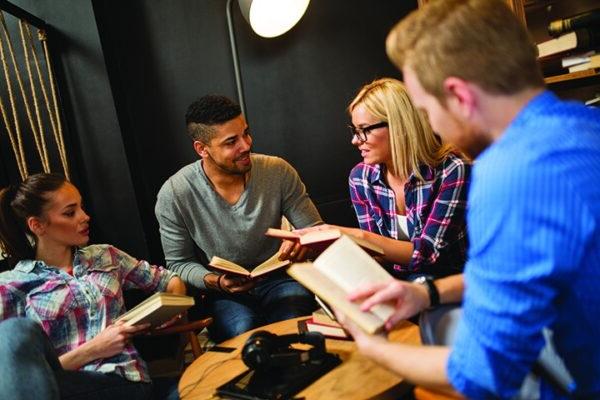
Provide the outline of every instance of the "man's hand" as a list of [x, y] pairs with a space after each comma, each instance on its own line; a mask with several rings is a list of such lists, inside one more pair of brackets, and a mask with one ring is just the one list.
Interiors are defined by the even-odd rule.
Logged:
[[222, 274], [218, 280], [217, 285], [220, 290], [224, 292], [232, 294], [239, 293], [247, 292], [255, 286], [256, 281], [246, 277], [236, 275]]
[[283, 240], [279, 251], [280, 253], [279, 260], [289, 260], [293, 262], [301, 262], [305, 260], [309, 250], [307, 247], [301, 245], [299, 242], [290, 240]]
[[355, 302], [362, 301], [361, 310], [366, 311], [370, 310], [374, 305], [382, 303], [394, 303], [395, 311], [385, 323], [385, 329], [390, 330], [400, 321], [408, 318], [429, 307], [429, 296], [427, 290], [423, 285], [396, 280], [394, 279], [385, 283], [371, 284], [360, 287], [349, 296], [350, 300]]
[[212, 273], [205, 275], [204, 280], [205, 286], [210, 289], [232, 294], [246, 292], [253, 288], [260, 279], [252, 279], [238, 275], [228, 274], [221, 274]]

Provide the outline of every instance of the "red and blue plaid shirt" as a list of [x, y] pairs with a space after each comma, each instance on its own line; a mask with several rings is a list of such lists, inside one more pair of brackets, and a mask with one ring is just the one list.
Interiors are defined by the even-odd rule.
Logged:
[[[166, 269], [149, 265], [146, 261], [140, 261], [111, 246], [105, 245], [94, 245], [79, 249], [75, 253], [73, 265], [73, 275], [39, 261], [31, 260], [20, 261], [14, 269], [0, 274], [0, 321], [12, 317], [26, 317], [38, 322], [46, 333], [59, 356], [75, 349], [94, 338], [105, 328], [112, 323], [125, 311], [124, 306], [122, 289], [138, 288], [148, 292], [164, 291], [169, 281], [174, 274]], [[95, 360], [81, 368], [82, 370], [117, 374], [130, 381], [150, 381], [145, 362], [141, 358], [132, 344], [128, 344], [121, 353], [109, 358]]]
[[[471, 165], [454, 154], [449, 154], [440, 165], [434, 168], [424, 165], [419, 166], [424, 182], [411, 174], [404, 187], [404, 193], [409, 234], [414, 250], [409, 265], [394, 265], [392, 273], [399, 278], [405, 278], [412, 274], [425, 274], [440, 277], [461, 272], [466, 259], [467, 239], [465, 219], [468, 185], [470, 177]], [[361, 229], [376, 233], [391, 238], [398, 239], [398, 217], [394, 192], [385, 181], [385, 168], [381, 165], [370, 165], [360, 163], [352, 169], [349, 177], [350, 195]]]

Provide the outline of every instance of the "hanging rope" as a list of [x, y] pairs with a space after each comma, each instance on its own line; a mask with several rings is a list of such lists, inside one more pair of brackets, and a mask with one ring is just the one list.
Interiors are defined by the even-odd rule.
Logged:
[[70, 179], [69, 167], [64, 142], [61, 118], [60, 117], [60, 111], [58, 106], [57, 95], [55, 80], [48, 48], [46, 32], [41, 30], [37, 33], [42, 44], [44, 51], [45, 59], [47, 67], [49, 80], [50, 81], [54, 112], [57, 124], [57, 131], [55, 135], [55, 140], [57, 144], [64, 173], [66, 178]]
[[[47, 78], [50, 85], [50, 95], [47, 88], [29, 24], [19, 19], [19, 27], [27, 74], [30, 84], [31, 106], [16, 60], [15, 53], [4, 16], [4, 12], [0, 11], [0, 21], [3, 33], [0, 37], [0, 55], [10, 103], [10, 114], [0, 96], [0, 110], [15, 158], [21, 179], [25, 179], [29, 172], [25, 153], [23, 137], [17, 110], [17, 103], [11, 79], [11, 74], [7, 55], [11, 58], [14, 72], [28, 120], [34, 144], [44, 172], [51, 172], [51, 165], [44, 125], [43, 108], [47, 112], [52, 134], [65, 177], [70, 180], [70, 174], [63, 134], [62, 124], [55, 79], [48, 47], [46, 31], [38, 30], [38, 38], [41, 43], [47, 69]], [[42, 97], [46, 107], [39, 105]], [[36, 77], [42, 96], [39, 96]], [[35, 68], [35, 77], [32, 67], [32, 63]], [[5, 53], [5, 42], [7, 51]]]
[[[4, 50], [4, 40], [2, 35], [0, 35], [0, 56], [2, 63], [10, 101], [13, 120], [15, 127], [15, 132], [13, 135], [8, 118], [8, 115], [2, 102], [0, 102], [3, 117], [7, 131], [9, 135], [12, 148], [14, 153], [21, 179], [25, 179], [28, 175], [26, 159], [24, 153], [23, 144], [21, 138], [21, 132], [15, 102], [9, 70]], [[3, 28], [4, 38], [8, 41], [10, 41], [4, 17], [4, 13], [0, 11], [0, 21]]]
[[[30, 85], [37, 125], [35, 125], [35, 121], [31, 120], [33, 136], [37, 151], [41, 161], [44, 172], [50, 172], [50, 168], [44, 136], [43, 126], [38, 101], [37, 94], [31, 69], [29, 54], [29, 48], [26, 43], [26, 40], [23, 21], [19, 19], [19, 28], [21, 37], [21, 41], [25, 57], [25, 62]], [[34, 54], [36, 49], [32, 48]]]
[[[6, 24], [3, 13], [1, 19], [4, 33], [11, 60], [12, 60], [13, 68], [25, 109], [28, 121], [32, 131], [34, 138], [39, 137], [39, 133], [36, 126], [34, 119], [33, 119], [31, 110], [27, 95], [25, 91], [23, 81], [16, 61], [14, 49], [10, 37]], [[13, 100], [11, 98], [11, 103]]]
[[[28, 36], [28, 41], [32, 48], [32, 54], [35, 61], [35, 65], [38, 78], [41, 89], [50, 121], [54, 137], [56, 137], [58, 130], [55, 119], [54, 118], [54, 114], [51, 110], [51, 105], [49, 100], [45, 82], [42, 76], [40, 66], [40, 62], [38, 58], [37, 54], [34, 49], [33, 39], [29, 25], [25, 24], [26, 31]], [[41, 34], [38, 34], [38, 38], [41, 42]]]

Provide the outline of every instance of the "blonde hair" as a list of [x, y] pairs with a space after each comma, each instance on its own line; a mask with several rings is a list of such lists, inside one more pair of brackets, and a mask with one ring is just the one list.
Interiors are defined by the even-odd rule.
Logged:
[[413, 12], [394, 27], [388, 36], [386, 46], [388, 56], [398, 68], [409, 67], [414, 71], [424, 89], [445, 104], [444, 81], [447, 77], [454, 76], [476, 84], [489, 93], [509, 95], [530, 88], [543, 87], [544, 83], [540, 68], [537, 62], [537, 49], [525, 28], [503, 0], [433, 0], [426, 5]]
[[375, 117], [388, 123], [389, 136], [393, 167], [392, 173], [406, 179], [413, 173], [419, 180], [424, 180], [418, 167], [423, 164], [433, 167], [438, 166], [448, 154], [453, 151], [453, 147], [442, 143], [440, 138], [435, 135], [425, 115], [416, 108], [410, 99], [403, 83], [395, 79], [389, 78], [382, 78], [365, 85], [361, 89], [347, 109], [350, 114], [358, 105], [362, 105]]

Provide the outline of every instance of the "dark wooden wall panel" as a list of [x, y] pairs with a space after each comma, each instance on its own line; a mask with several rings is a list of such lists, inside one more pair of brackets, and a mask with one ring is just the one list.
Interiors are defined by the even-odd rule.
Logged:
[[[108, 0], [21, 0], [15, 2], [54, 25], [65, 38], [63, 60], [71, 107], [74, 134], [81, 144], [83, 176], [88, 182], [94, 217], [101, 222], [99, 238], [119, 245], [137, 255], [161, 261], [162, 255], [153, 209], [156, 193], [166, 178], [196, 158], [185, 132], [184, 113], [189, 102], [207, 93], [221, 93], [235, 98], [236, 94], [226, 25], [224, 0], [130, 0], [126, 1]], [[282, 156], [297, 168], [325, 219], [331, 223], [354, 224], [354, 217], [348, 197], [347, 173], [359, 159], [345, 127], [348, 121], [345, 108], [360, 85], [378, 77], [399, 74], [385, 56], [384, 39], [391, 26], [416, 6], [416, 1], [313, 0], [300, 23], [284, 36], [266, 40], [253, 33], [235, 5], [234, 16], [249, 120], [254, 138], [254, 151]]]

